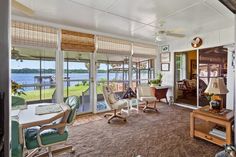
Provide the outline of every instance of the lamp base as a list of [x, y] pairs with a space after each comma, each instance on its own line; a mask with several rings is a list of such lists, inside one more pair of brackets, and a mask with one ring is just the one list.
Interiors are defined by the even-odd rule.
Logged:
[[213, 100], [211, 101], [210, 102], [210, 109], [215, 110], [219, 110], [220, 112], [221, 108], [221, 101], [217, 100]]

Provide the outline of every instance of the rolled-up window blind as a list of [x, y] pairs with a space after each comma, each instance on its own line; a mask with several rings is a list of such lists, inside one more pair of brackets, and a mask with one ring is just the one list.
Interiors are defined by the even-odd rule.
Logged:
[[83, 33], [71, 31], [66, 30], [62, 30], [61, 49], [65, 51], [71, 51], [88, 52], [94, 52], [95, 50], [95, 46], [94, 35], [90, 34]]
[[33, 24], [22, 22], [16, 21], [12, 21], [12, 26], [11, 30], [12, 36], [12, 44], [16, 46], [30, 46], [35, 47], [52, 48], [56, 48], [57, 46], [57, 29], [51, 27], [39, 25], [37, 24]]
[[121, 55], [131, 55], [131, 42], [123, 40], [113, 38], [102, 36], [97, 36], [97, 41], [96, 39], [97, 45], [97, 53], [101, 53]]
[[138, 43], [134, 43], [133, 46], [133, 56], [136, 57], [156, 57], [157, 55], [157, 46], [145, 44]]

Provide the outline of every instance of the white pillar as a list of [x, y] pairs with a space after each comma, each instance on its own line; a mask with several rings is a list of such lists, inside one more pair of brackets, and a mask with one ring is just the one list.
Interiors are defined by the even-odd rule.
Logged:
[[95, 45], [95, 49], [94, 54], [93, 52], [90, 56], [90, 101], [93, 101], [89, 104], [92, 104], [92, 111], [93, 113], [97, 113], [97, 94], [96, 90], [97, 86], [96, 87], [97, 81], [97, 64], [96, 66], [97, 60], [96, 58], [98, 46], [97, 41], [97, 37], [96, 35], [94, 39]]
[[156, 78], [156, 75], [161, 72], [161, 66], [160, 53], [160, 49], [158, 46], [156, 50], [156, 54], [157, 58], [156, 56], [154, 63], [155, 68], [154, 66], [155, 74], [154, 78]]
[[[234, 33], [235, 37], [234, 40], [235, 54], [236, 52], [236, 16], [235, 14], [234, 24], [235, 23], [234, 29]], [[236, 91], [234, 94], [234, 108], [233, 106], [234, 112], [234, 122], [236, 122], [236, 94], [235, 96]], [[234, 92], [236, 88], [236, 78], [234, 81]], [[236, 137], [236, 133], [235, 126], [234, 124], [234, 137]], [[234, 146], [236, 146], [236, 138], [234, 138]], [[234, 61], [234, 65], [236, 65], [236, 58]], [[235, 79], [236, 77], [236, 71], [235, 73]]]
[[91, 106], [92, 108], [92, 112], [95, 113], [97, 112], [97, 94], [96, 90], [97, 86], [96, 85], [97, 81], [96, 76], [97, 69], [96, 60], [96, 52], [95, 52], [91, 54], [90, 55], [90, 99], [91, 103], [89, 103], [93, 106]]
[[64, 65], [63, 67], [64, 61], [64, 55], [62, 51], [61, 50], [61, 30], [58, 30], [58, 48], [56, 52], [56, 101], [57, 103], [61, 103], [65, 101], [63, 99], [64, 97]]
[[128, 75], [129, 87], [133, 88], [132, 87], [132, 62], [133, 48], [133, 42], [131, 45], [131, 55], [129, 56], [129, 60], [128, 71]]
[[10, 53], [11, 45], [10, 30], [11, 18], [10, 14], [11, 8], [11, 1], [7, 0], [1, 0], [0, 3], [0, 68], [0, 90], [2, 90], [5, 94], [4, 109], [4, 137], [4, 155], [2, 156], [7, 156], [5, 157], [11, 156], [10, 146], [11, 136], [11, 128], [9, 124], [10, 124], [11, 120], [10, 113], [9, 115], [11, 108], [11, 100], [10, 79]]

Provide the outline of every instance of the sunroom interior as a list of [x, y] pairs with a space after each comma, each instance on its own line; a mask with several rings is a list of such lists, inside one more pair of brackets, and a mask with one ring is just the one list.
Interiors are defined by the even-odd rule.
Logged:
[[0, 70], [0, 115], [4, 116], [4, 122], [0, 129], [0, 151], [0, 156], [24, 157], [57, 156], [61, 157], [72, 156], [127, 156], [137, 157], [172, 156], [214, 156], [219, 157], [229, 148], [235, 151], [235, 130], [234, 126], [235, 110], [235, 67], [236, 63], [235, 54], [235, 23], [236, 4], [235, 0], [226, 1], [222, 0], [175, 0], [156, 1], [150, 0], [105, 0], [101, 1], [83, 0], [44, 0], [40, 1], [18, 0], [11, 0], [11, 3], [0, 2], [0, 48], [5, 53], [0, 53], [0, 66], [7, 68]]

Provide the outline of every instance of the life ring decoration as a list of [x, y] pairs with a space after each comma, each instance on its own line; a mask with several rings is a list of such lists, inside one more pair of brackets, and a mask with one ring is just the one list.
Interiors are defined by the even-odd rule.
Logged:
[[201, 38], [199, 37], [195, 37], [191, 42], [191, 44], [193, 48], [197, 48], [201, 46], [203, 42]]

